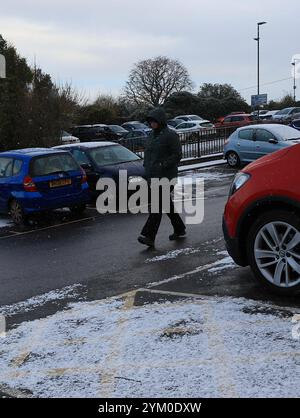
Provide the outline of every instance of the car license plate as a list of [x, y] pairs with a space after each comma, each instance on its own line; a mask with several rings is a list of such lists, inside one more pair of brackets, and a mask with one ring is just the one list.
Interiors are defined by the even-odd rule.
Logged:
[[50, 188], [62, 187], [64, 186], [71, 185], [72, 183], [71, 179], [62, 179], [58, 180], [50, 181]]

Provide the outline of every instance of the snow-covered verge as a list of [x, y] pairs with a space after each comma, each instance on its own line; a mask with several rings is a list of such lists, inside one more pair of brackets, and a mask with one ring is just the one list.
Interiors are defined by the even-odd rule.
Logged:
[[32, 390], [34, 396], [47, 397], [177, 397], [298, 397], [300, 392], [300, 342], [292, 338], [292, 324], [290, 312], [243, 299], [209, 297], [183, 300], [176, 302], [157, 303], [135, 307], [132, 295], [124, 298], [115, 298], [94, 302], [81, 302], [71, 305], [71, 309], [63, 311], [44, 319], [23, 323], [0, 340], [0, 382], [15, 388]]

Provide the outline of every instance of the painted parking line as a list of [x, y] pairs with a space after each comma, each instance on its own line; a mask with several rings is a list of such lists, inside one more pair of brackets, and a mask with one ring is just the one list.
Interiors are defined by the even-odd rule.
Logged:
[[9, 231], [10, 234], [13, 234], [11, 235], [5, 235], [1, 237], [0, 236], [0, 240], [8, 239], [14, 237], [28, 235], [33, 233], [47, 230], [52, 229], [59, 228], [64, 226], [92, 220], [96, 219], [95, 215], [90, 217], [84, 218], [67, 222], [62, 223], [45, 227], [22, 232], [13, 231]]

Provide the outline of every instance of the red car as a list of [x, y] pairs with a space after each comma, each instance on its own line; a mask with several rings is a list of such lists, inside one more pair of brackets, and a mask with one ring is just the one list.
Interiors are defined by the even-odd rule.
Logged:
[[237, 174], [231, 186], [230, 193], [223, 217], [223, 230], [228, 252], [237, 264], [243, 266], [250, 265], [255, 277], [268, 288], [280, 294], [294, 294], [299, 292], [300, 288], [300, 166], [300, 143], [261, 158], [247, 166]]
[[227, 116], [222, 120], [224, 121], [221, 120], [214, 125], [218, 128], [223, 127], [240, 127], [251, 124], [253, 120], [253, 119], [252, 115], [243, 113], [239, 114], [232, 114]]

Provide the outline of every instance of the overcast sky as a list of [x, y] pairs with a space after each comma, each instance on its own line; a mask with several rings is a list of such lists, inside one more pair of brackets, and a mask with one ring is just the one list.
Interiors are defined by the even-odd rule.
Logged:
[[[81, 91], [92, 99], [99, 93], [110, 93], [116, 96], [123, 87], [133, 63], [141, 59], [162, 55], [179, 59], [187, 68], [197, 88], [204, 82], [231, 83], [249, 101], [251, 94], [256, 94], [256, 88], [246, 89], [256, 85], [256, 50], [257, 44], [253, 39], [256, 35], [256, 23], [263, 20], [269, 22], [261, 28], [261, 84], [267, 83], [291, 77], [291, 59], [294, 54], [300, 54], [300, 31], [299, 26], [300, 0], [229, 0], [225, 2], [218, 0], [107, 0], [53, 0], [49, 1], [27, 0], [2, 0], [0, 21], [0, 33], [15, 45], [20, 53], [32, 64], [36, 55], [37, 64], [46, 72], [50, 73], [56, 81], [70, 81]], [[284, 93], [292, 93], [293, 79], [260, 87], [262, 93], [268, 93], [270, 99], [280, 98]], [[298, 80], [298, 96], [300, 99], [300, 80]]]

